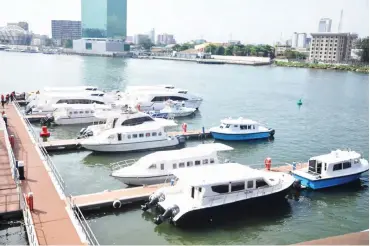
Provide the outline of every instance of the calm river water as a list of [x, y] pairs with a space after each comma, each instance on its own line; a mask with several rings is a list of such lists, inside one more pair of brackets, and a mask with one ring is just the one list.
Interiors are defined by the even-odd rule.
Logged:
[[[207, 128], [219, 124], [219, 120], [225, 117], [246, 117], [265, 123], [276, 130], [275, 139], [270, 141], [230, 144], [235, 150], [222, 154], [230, 160], [246, 164], [263, 164], [265, 157], [270, 156], [273, 164], [306, 160], [312, 156], [326, 153], [337, 148], [350, 148], [360, 152], [368, 159], [369, 155], [369, 76], [358, 73], [265, 66], [258, 67], [230, 65], [207, 65], [183, 62], [152, 60], [118, 59], [111, 58], [12, 53], [0, 52], [0, 91], [24, 91], [41, 89], [46, 86], [95, 85], [104, 89], [123, 89], [128, 85], [172, 84], [202, 96], [205, 100], [196, 116], [179, 121], [188, 123], [188, 129], [199, 129], [203, 126]], [[288, 244], [368, 229], [369, 225], [369, 202], [368, 173], [362, 176], [360, 185], [320, 192], [304, 191], [298, 201], [290, 200], [283, 206], [275, 207], [272, 203], [269, 211], [262, 211], [218, 224], [214, 224], [207, 228], [194, 230], [183, 230], [164, 223], [156, 228], [151, 215], [143, 214], [138, 205], [130, 205], [122, 211], [87, 215], [87, 218], [100, 244]], [[56, 154], [52, 157], [66, 183], [68, 192], [75, 195], [125, 187], [122, 183], [110, 177], [109, 163], [124, 159], [137, 158], [145, 154], [96, 155], [86, 151]], [[75, 127], [54, 127], [50, 129], [54, 138], [74, 138], [82, 126]], [[301, 97], [304, 105], [299, 109], [296, 103]], [[200, 143], [192, 140], [188, 145], [195, 145]], [[18, 243], [19, 234], [13, 243]]]

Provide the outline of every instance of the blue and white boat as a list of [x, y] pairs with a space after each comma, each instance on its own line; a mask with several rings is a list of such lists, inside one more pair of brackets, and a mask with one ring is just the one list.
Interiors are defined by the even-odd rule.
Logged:
[[209, 130], [214, 139], [222, 140], [237, 141], [241, 141], [259, 139], [263, 139], [273, 137], [275, 133], [275, 130], [266, 127], [255, 121], [249, 119], [245, 119], [241, 117], [237, 119], [228, 118], [221, 121], [221, 125], [217, 127], [213, 127]]
[[358, 180], [361, 174], [369, 170], [369, 164], [367, 160], [362, 158], [360, 154], [354, 151], [346, 150], [337, 150], [330, 153], [310, 158], [307, 167], [299, 170], [293, 170], [292, 174], [297, 180], [301, 181], [301, 185], [305, 186], [314, 190], [332, 187], [349, 183]]

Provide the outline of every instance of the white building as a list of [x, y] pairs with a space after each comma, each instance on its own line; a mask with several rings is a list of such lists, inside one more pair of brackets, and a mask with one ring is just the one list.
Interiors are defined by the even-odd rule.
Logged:
[[143, 34], [136, 34], [135, 36], [134, 34], [133, 43], [136, 45], [141, 44], [148, 40], [150, 40], [150, 39], [149, 35]]
[[155, 29], [154, 28], [152, 29], [151, 30], [149, 34], [150, 39], [153, 44], [155, 44]]
[[174, 35], [170, 34], [169, 34], [163, 33], [165, 34], [159, 34], [157, 37], [157, 44], [159, 45], [163, 45], [176, 44], [176, 42], [174, 38]]
[[345, 62], [349, 60], [351, 56], [351, 52], [353, 41], [357, 38], [357, 34], [345, 33], [311, 33], [312, 37], [310, 49], [310, 54], [309, 58], [311, 61], [318, 60], [316, 61], [336, 63], [341, 62]]
[[299, 33], [297, 39], [297, 44], [296, 48], [306, 48], [306, 44], [307, 34], [305, 33]]
[[318, 32], [331, 32], [331, 28], [332, 20], [328, 18], [322, 18], [321, 20], [320, 18]]
[[292, 38], [292, 45], [291, 43], [292, 48], [296, 48], [298, 45], [298, 33], [296, 32], [294, 32]]

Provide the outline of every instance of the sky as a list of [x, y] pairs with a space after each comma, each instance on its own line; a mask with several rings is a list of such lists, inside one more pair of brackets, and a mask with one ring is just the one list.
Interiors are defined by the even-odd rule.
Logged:
[[[269, 44], [291, 38], [293, 32], [305, 32], [310, 33], [318, 31], [318, 25], [320, 18], [329, 18], [333, 19], [332, 32], [338, 31], [338, 26], [341, 8], [343, 11], [342, 32], [355, 32], [361, 37], [369, 35], [369, 0], [244, 0], [128, 0], [128, 15], [127, 22], [128, 35], [133, 35], [137, 33], [148, 33], [150, 29], [154, 28], [156, 33], [174, 33], [176, 41], [181, 42], [202, 38], [214, 42], [226, 42], [230, 39], [252, 44], [262, 43]], [[8, 22], [28, 21], [32, 33], [51, 35], [51, 20], [81, 20], [81, 0], [0, 0], [0, 26], [4, 26]]]

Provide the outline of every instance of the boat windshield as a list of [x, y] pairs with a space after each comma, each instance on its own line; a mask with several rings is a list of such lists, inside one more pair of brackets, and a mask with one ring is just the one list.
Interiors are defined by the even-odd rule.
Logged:
[[309, 171], [314, 172], [316, 172], [316, 160], [309, 160]]

